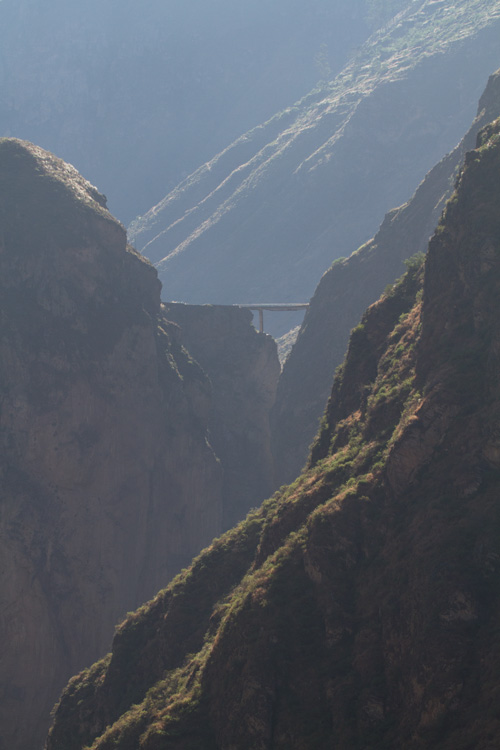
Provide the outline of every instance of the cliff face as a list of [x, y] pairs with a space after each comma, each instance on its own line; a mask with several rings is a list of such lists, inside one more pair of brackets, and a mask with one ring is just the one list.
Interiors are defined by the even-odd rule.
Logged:
[[359, 321], [364, 310], [382, 294], [384, 288], [405, 271], [404, 261], [425, 250], [446, 202], [452, 193], [457, 172], [467, 151], [474, 147], [478, 130], [500, 115], [500, 71], [491, 76], [479, 103], [477, 115], [471, 127], [458, 146], [431, 170], [408, 203], [388, 213], [375, 237], [346, 259], [339, 260], [324, 274], [314, 294], [294, 347], [283, 367], [272, 416], [272, 446], [275, 464], [275, 486], [293, 481], [305, 464], [311, 443], [315, 435], [330, 392], [332, 375], [343, 359], [351, 330]]
[[416, 265], [387, 295], [369, 309], [351, 336], [347, 358], [335, 381], [329, 405], [306, 473], [200, 555], [190, 569], [118, 628], [111, 656], [71, 681], [60, 700], [47, 749], [60, 750], [145, 748], [152, 750], [203, 748], [323, 748], [494, 749], [500, 736], [496, 696], [500, 687], [497, 634], [500, 615], [498, 539], [500, 524], [499, 490], [500, 348], [500, 121], [482, 131], [478, 149], [469, 155], [456, 192], [430, 244], [424, 271]]
[[223, 529], [230, 528], [273, 492], [273, 459], [271, 454], [269, 414], [274, 403], [280, 368], [275, 342], [270, 336], [258, 333], [252, 325], [252, 312], [241, 308], [216, 306], [197, 306], [171, 303], [164, 306], [166, 316], [179, 325], [182, 343], [207, 374], [212, 386], [212, 403], [209, 419], [209, 440], [223, 468]]
[[[386, 210], [407, 200], [430, 168], [460, 140], [474, 116], [474, 109], [488, 75], [500, 65], [500, 3], [496, 0], [461, 0], [452, 4], [423, 0], [411, 3], [388, 27], [371, 37], [336, 78], [259, 127], [255, 127], [183, 181], [160, 202], [130, 227], [131, 242], [158, 266], [166, 297], [191, 303], [300, 302], [310, 298], [322, 274], [337, 257], [346, 255], [374, 235]], [[276, 336], [293, 326], [280, 319], [270, 329]]]
[[70, 675], [106, 652], [117, 620], [156, 591], [222, 529], [221, 470], [205, 438], [211, 391], [206, 376], [181, 348], [175, 327], [166, 320], [160, 306], [160, 286], [155, 270], [126, 245], [125, 231], [106, 210], [104, 198], [69, 165], [27, 142], [0, 139], [0, 444], [0, 599], [0, 747], [32, 750], [41, 744], [47, 728], [51, 706]]

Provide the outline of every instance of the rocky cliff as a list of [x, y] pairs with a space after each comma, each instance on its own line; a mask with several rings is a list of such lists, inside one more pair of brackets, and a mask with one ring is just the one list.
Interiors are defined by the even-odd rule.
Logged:
[[250, 509], [259, 505], [274, 489], [274, 467], [271, 449], [270, 412], [274, 403], [280, 370], [275, 341], [269, 335], [258, 333], [252, 325], [252, 314], [250, 310], [227, 306], [199, 306], [171, 303], [164, 306], [166, 316], [179, 325], [182, 343], [207, 374], [212, 386], [212, 399], [209, 417], [209, 439], [223, 468], [223, 526], [225, 530], [232, 527], [246, 515]]
[[[463, 0], [449, 4], [434, 0], [414, 1], [385, 28], [369, 39], [333, 82], [320, 86], [299, 102], [243, 136], [187, 178], [130, 228], [131, 242], [158, 266], [164, 286], [164, 298], [196, 303], [304, 302], [312, 295], [320, 277], [336, 257], [347, 255], [374, 235], [387, 209], [407, 201], [430, 168], [458, 143], [474, 117], [475, 108], [488, 75], [500, 65], [500, 3], [496, 0]], [[283, 320], [273, 323], [272, 334], [279, 335], [294, 325]]]
[[67, 164], [24, 141], [0, 139], [0, 442], [0, 747], [33, 750], [42, 744], [52, 705], [68, 677], [106, 652], [117, 620], [152, 595], [222, 529], [221, 469], [205, 437], [211, 396], [209, 380], [181, 347], [176, 326], [168, 322], [160, 305], [160, 285], [155, 270], [127, 245], [125, 231], [106, 210], [104, 197]]
[[332, 375], [343, 359], [351, 330], [359, 321], [364, 310], [378, 298], [385, 288], [405, 271], [404, 261], [425, 250], [447, 200], [452, 193], [456, 175], [467, 151], [473, 149], [479, 129], [500, 115], [500, 71], [491, 76], [479, 103], [477, 115], [471, 127], [458, 146], [430, 171], [409, 202], [387, 214], [376, 236], [346, 259], [338, 260], [323, 276], [314, 294], [294, 347], [283, 367], [272, 417], [272, 442], [275, 465], [275, 486], [293, 481], [305, 464], [311, 443], [315, 435], [330, 392]]
[[499, 509], [500, 225], [500, 120], [481, 132], [477, 149], [469, 154], [456, 191], [430, 244], [424, 271], [416, 266], [377, 303], [370, 308], [352, 334], [346, 361], [336, 377], [329, 405], [306, 472], [200, 555], [188, 571], [118, 628], [110, 656], [71, 681], [62, 696], [47, 745], [48, 750], [194, 748], [325, 748], [492, 750], [499, 745], [500, 731], [496, 696], [500, 688], [498, 645], [500, 563], [498, 552]]

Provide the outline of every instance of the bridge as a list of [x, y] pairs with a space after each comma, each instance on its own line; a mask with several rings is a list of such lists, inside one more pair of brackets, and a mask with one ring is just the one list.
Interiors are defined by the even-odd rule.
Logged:
[[264, 330], [264, 311], [268, 311], [277, 312], [277, 311], [284, 312], [297, 311], [302, 309], [306, 309], [309, 307], [309, 303], [257, 303], [255, 304], [237, 304], [238, 307], [250, 309], [250, 310], [259, 312], [259, 330], [262, 334]]

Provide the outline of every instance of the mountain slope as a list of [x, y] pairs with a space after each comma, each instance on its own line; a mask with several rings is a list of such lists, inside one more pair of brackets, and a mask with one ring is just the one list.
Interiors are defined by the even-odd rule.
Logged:
[[479, 102], [478, 113], [470, 129], [458, 146], [430, 171], [410, 201], [387, 215], [376, 236], [348, 258], [336, 262], [322, 278], [314, 294], [295, 345], [284, 366], [280, 379], [272, 418], [273, 450], [275, 465], [275, 486], [292, 481], [301, 471], [325, 407], [331, 387], [332, 374], [343, 359], [351, 329], [358, 323], [365, 308], [379, 297], [387, 285], [404, 272], [404, 261], [412, 256], [425, 251], [429, 237], [434, 230], [446, 201], [452, 193], [455, 177], [467, 151], [474, 147], [479, 129], [500, 115], [500, 71], [491, 77]]
[[0, 135], [20, 137], [39, 144], [74, 164], [85, 176], [109, 194], [114, 215], [127, 222], [150, 207], [194, 169], [252, 127], [305, 94], [321, 78], [342, 68], [351, 50], [368, 36], [365, 0], [312, 0], [306, 5], [296, 0], [258, 0], [243, 4], [225, 0], [189, 0], [149, 0], [146, 4], [128, 0], [87, 0], [83, 3], [68, 3], [63, 0], [2, 0], [0, 7]]
[[[299, 103], [246, 134], [190, 176], [129, 228], [130, 241], [158, 266], [165, 298], [193, 302], [229, 303], [267, 301], [302, 301], [311, 296], [319, 278], [335, 257], [346, 255], [373, 235], [388, 207], [406, 201], [428, 170], [458, 142], [474, 116], [474, 108], [488, 75], [500, 62], [500, 4], [495, 0], [462, 0], [451, 5], [440, 2], [419, 0], [400, 13], [389, 26], [372, 37], [332, 83], [316, 89]], [[285, 323], [276, 325], [276, 333], [287, 329]]]
[[416, 266], [383, 298], [369, 309], [351, 337], [347, 358], [335, 381], [331, 399], [306, 473], [203, 553], [173, 584], [118, 627], [111, 656], [71, 681], [60, 700], [47, 750], [146, 748], [150, 750], [209, 748], [349, 748], [489, 750], [497, 746], [500, 734], [496, 696], [500, 688], [497, 634], [500, 615], [498, 536], [500, 516], [498, 501], [500, 457], [498, 430], [500, 414], [499, 370], [500, 256], [500, 120], [481, 132], [478, 149], [469, 155], [456, 191], [430, 244], [424, 271]]

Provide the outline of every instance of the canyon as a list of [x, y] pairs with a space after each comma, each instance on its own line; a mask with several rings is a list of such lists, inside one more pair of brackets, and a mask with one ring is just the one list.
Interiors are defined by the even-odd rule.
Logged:
[[[107, 211], [105, 198], [70, 166], [42, 149], [15, 139], [0, 140], [0, 165], [3, 219], [2, 262], [2, 483], [4, 497], [1, 528], [3, 614], [0, 620], [2, 636], [2, 743], [23, 750], [39, 745], [48, 727], [50, 709], [67, 679], [100, 658], [109, 648], [114, 630], [125, 614], [156, 594], [204, 547], [251, 512], [249, 519], [267, 518], [267, 507], [279, 507], [280, 497], [296, 499], [297, 483], [255, 510], [280, 482], [280, 456], [295, 462], [285, 482], [299, 474], [328, 394], [328, 384], [361, 311], [388, 283], [389, 324], [405, 313], [416, 292], [402, 297], [393, 283], [406, 257], [422, 250], [451, 189], [454, 172], [482, 126], [499, 114], [499, 73], [491, 76], [472, 127], [458, 147], [430, 172], [410, 203], [388, 214], [377, 236], [348, 259], [336, 263], [320, 282], [295, 347], [280, 376], [274, 339], [254, 330], [249, 310], [228, 306], [161, 303], [157, 271], [127, 244], [124, 229]], [[247, 521], [253, 532], [228, 531], [238, 550], [229, 570], [207, 566], [205, 553], [193, 567], [203, 569], [202, 583], [193, 577], [197, 600], [204, 585], [223, 597], [237, 584], [256, 551], [260, 522]], [[353, 394], [367, 390], [385, 339], [372, 341], [352, 335], [345, 380]], [[332, 417], [333, 395], [309, 467], [326, 459], [335, 426], [346, 420], [346, 407]], [[197, 636], [193, 635], [182, 595], [177, 614], [194, 653], [215, 599], [201, 596]], [[400, 409], [384, 401], [363, 429], [369, 435]], [[340, 287], [351, 301], [339, 315]], [[357, 350], [363, 360], [348, 370]], [[285, 419], [279, 435], [278, 407]], [[221, 541], [209, 548], [219, 557]], [[345, 398], [354, 413], [356, 397]], [[183, 591], [183, 577], [172, 585]], [[193, 599], [187, 611], [199, 611]]]
[[351, 333], [346, 359], [336, 374], [329, 402], [305, 472], [200, 554], [188, 569], [118, 627], [111, 654], [73, 679], [60, 698], [46, 750], [145, 748], [149, 750], [250, 747], [255, 748], [424, 748], [493, 750], [500, 734], [496, 697], [498, 690], [499, 555], [499, 368], [500, 200], [500, 119], [480, 130], [476, 149], [468, 153], [454, 193], [432, 238], [424, 263], [417, 262], [371, 306]]
[[[127, 220], [141, 210], [127, 231], [109, 212], [107, 198], [71, 165], [21, 138], [0, 138], [0, 715], [0, 749], [35, 750], [47, 741], [46, 750], [175, 750], [292, 747], [493, 749], [498, 743], [496, 634], [498, 573], [498, 348], [500, 72], [494, 73], [474, 110], [488, 76], [500, 63], [499, 0], [407, 0], [310, 3], [305, 24], [282, 3], [255, 3], [248, 18], [226, 0], [212, 6], [171, 4], [88, 3], [89, 15], [58, 1], [2, 0], [0, 134], [36, 134], [97, 177]], [[275, 338], [255, 329], [250, 311], [234, 303], [308, 301], [309, 308], [281, 372]], [[266, 331], [285, 334], [300, 319], [266, 315]], [[261, 56], [247, 67], [265, 10], [270, 17]], [[301, 49], [310, 56], [293, 76], [291, 64]], [[251, 91], [238, 83], [243, 72], [255, 82]], [[177, 60], [176, 77], [168, 74], [167, 56]], [[102, 18], [97, 35], [90, 34], [96, 12]], [[26, 44], [18, 45], [15, 30], [24, 28]], [[221, 95], [221, 64], [229, 102]]]

